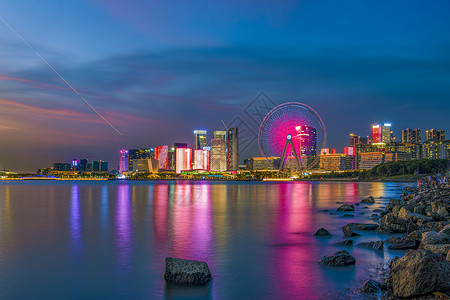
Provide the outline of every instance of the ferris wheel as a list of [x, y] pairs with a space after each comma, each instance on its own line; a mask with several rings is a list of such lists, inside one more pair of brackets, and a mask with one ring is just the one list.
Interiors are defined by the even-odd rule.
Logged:
[[[273, 165], [281, 170], [285, 167], [286, 160], [294, 158], [297, 170], [311, 169], [318, 163], [319, 159], [320, 149], [325, 148], [326, 142], [326, 133], [323, 121], [316, 111], [307, 105], [296, 102], [287, 102], [272, 109], [264, 118], [260, 126], [258, 137], [258, 144], [261, 155], [266, 157]], [[274, 162], [274, 158], [281, 158], [278, 166]]]

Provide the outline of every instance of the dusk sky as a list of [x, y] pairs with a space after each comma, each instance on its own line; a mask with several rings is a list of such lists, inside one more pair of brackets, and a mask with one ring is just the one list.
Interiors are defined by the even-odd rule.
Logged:
[[341, 152], [348, 143], [348, 133], [368, 135], [373, 123], [390, 122], [398, 139], [403, 128], [422, 128], [422, 139], [427, 128], [444, 129], [450, 136], [450, 1], [377, 0], [327, 1], [319, 0], [297, 1], [161, 1], [77, 0], [57, 1], [5, 0], [0, 3], [0, 16], [7, 22], [109, 121], [122, 132], [122, 137], [104, 122], [23, 42], [4, 23], [0, 24], [0, 167], [18, 171], [31, 171], [52, 166], [53, 162], [69, 162], [73, 158], [87, 157], [91, 160], [103, 159], [110, 162], [110, 169], [117, 169], [118, 152], [120, 148], [152, 147], [184, 141], [193, 146], [193, 129], [207, 129], [211, 132], [223, 128], [221, 120], [228, 122], [243, 114], [244, 109], [260, 92], [264, 92], [277, 104], [289, 101], [302, 102], [314, 108], [321, 116], [327, 128], [328, 146]]

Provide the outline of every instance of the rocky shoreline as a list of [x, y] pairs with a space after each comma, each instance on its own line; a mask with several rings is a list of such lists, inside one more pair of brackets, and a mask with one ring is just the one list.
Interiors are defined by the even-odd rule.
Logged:
[[[349, 247], [353, 245], [352, 237], [361, 235], [357, 231], [371, 230], [386, 235], [396, 235], [384, 240], [373, 241], [356, 244], [357, 247], [363, 247], [378, 251], [382, 250], [386, 245], [389, 249], [404, 250], [408, 251], [401, 257], [396, 257], [390, 262], [388, 267], [380, 267], [380, 273], [377, 281], [368, 278], [362, 287], [358, 289], [359, 296], [368, 299], [402, 299], [406, 298], [423, 299], [450, 299], [450, 184], [404, 188], [400, 199], [390, 199], [384, 210], [375, 210], [380, 214], [372, 214], [371, 219], [378, 222], [378, 224], [369, 224], [351, 223], [341, 227], [345, 239], [335, 244], [342, 247]], [[337, 267], [355, 263], [355, 259], [347, 251], [338, 251], [332, 255], [323, 257], [320, 264]], [[355, 205], [342, 204], [337, 211], [352, 212]], [[361, 204], [372, 204], [376, 201], [372, 196], [360, 201]], [[328, 234], [326, 229], [322, 228], [315, 234], [320, 236]]]

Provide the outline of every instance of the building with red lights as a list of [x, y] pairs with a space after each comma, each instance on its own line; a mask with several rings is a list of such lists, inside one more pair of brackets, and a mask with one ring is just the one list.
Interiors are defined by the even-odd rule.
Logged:
[[155, 148], [155, 159], [159, 160], [158, 161], [158, 168], [161, 169], [168, 170], [169, 168], [169, 148], [167, 145], [163, 145]]
[[183, 171], [191, 170], [192, 168], [192, 149], [190, 148], [176, 148], [176, 173], [180, 173]]
[[210, 151], [206, 150], [194, 150], [194, 164], [193, 169], [198, 170], [209, 170], [210, 168]]

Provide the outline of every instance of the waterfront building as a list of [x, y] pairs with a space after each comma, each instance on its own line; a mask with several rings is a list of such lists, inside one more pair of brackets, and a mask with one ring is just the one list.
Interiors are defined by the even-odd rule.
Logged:
[[450, 159], [450, 140], [445, 140], [439, 144], [439, 148], [440, 158], [445, 159]]
[[183, 171], [191, 170], [192, 168], [192, 149], [190, 148], [176, 148], [176, 173], [180, 173]]
[[139, 148], [137, 149], [129, 149], [128, 152], [128, 161], [129, 171], [132, 171], [133, 169], [132, 160], [135, 159], [144, 159], [155, 158], [154, 155], [154, 153], [155, 149], [151, 148]]
[[445, 139], [445, 130], [439, 130], [431, 129], [426, 131], [426, 141], [433, 141], [438, 143], [444, 141]]
[[129, 171], [129, 158], [128, 151], [127, 149], [123, 149], [119, 151], [120, 155], [119, 160], [119, 172], [121, 175], [124, 171], [125, 172]]
[[279, 163], [280, 158], [278, 157], [267, 157], [269, 158], [263, 157], [254, 157], [246, 160], [246, 165], [248, 170], [275, 170], [279, 169], [276, 167]]
[[67, 163], [54, 163], [53, 166], [53, 170], [56, 171], [71, 171], [72, 169], [72, 168], [71, 164]]
[[207, 146], [207, 130], [196, 130], [194, 131], [195, 141], [195, 145], [194, 150], [202, 150], [203, 148], [203, 147]]
[[447, 157], [448, 141], [438, 142], [434, 140], [428, 140], [422, 144], [422, 158], [425, 159], [446, 159]]
[[382, 123], [384, 124], [377, 124], [372, 126], [372, 143], [376, 144], [381, 143], [387, 144], [391, 143], [392, 139], [391, 140], [392, 135], [391, 128], [391, 124], [387, 123]]
[[139, 173], [158, 173], [158, 167], [159, 163], [157, 159], [151, 158], [147, 159], [133, 159], [132, 161], [133, 167], [133, 171]]
[[214, 131], [213, 134], [213, 139], [222, 140], [226, 141], [226, 135], [227, 135], [226, 131]]
[[167, 145], [163, 145], [155, 148], [155, 159], [159, 160], [158, 161], [158, 168], [161, 169], [168, 170], [169, 168], [169, 148]]
[[352, 170], [354, 165], [354, 158], [344, 154], [321, 154], [319, 157], [319, 167], [321, 170], [330, 171], [337, 171]]
[[350, 134], [349, 137], [349, 146], [352, 147], [356, 147], [356, 145], [360, 144], [360, 137], [354, 134]]
[[226, 143], [225, 139], [212, 139], [211, 142], [210, 164], [210, 170], [215, 171], [222, 172], [227, 170], [227, 162]]
[[[291, 155], [286, 158], [285, 167], [285, 169], [295, 170], [297, 169], [297, 165], [296, 160], [294, 155]], [[299, 163], [301, 163], [301, 167], [305, 167], [310, 163], [312, 162], [311, 157], [309, 157], [305, 155], [302, 155], [298, 157], [299, 159]]]
[[92, 164], [92, 171], [95, 172], [100, 172], [100, 161], [93, 161]]
[[357, 169], [357, 152], [356, 147], [344, 147], [344, 155], [347, 155], [349, 158], [351, 166], [351, 170], [353, 170]]
[[298, 150], [299, 155], [304, 155], [310, 157], [316, 157], [317, 153], [317, 130], [314, 128], [310, 126], [296, 126], [297, 136], [299, 136], [300, 141], [299, 146], [299, 152]]
[[109, 168], [109, 166], [108, 162], [104, 161], [100, 161], [100, 171], [103, 172], [108, 172]]
[[393, 152], [386, 152], [385, 155], [385, 162], [394, 162], [411, 160], [411, 154], [407, 152], [395, 151]]
[[374, 167], [382, 163], [384, 163], [385, 159], [385, 154], [382, 152], [367, 152], [365, 153], [359, 153], [359, 169], [366, 170], [372, 169]]
[[239, 170], [239, 149], [238, 128], [236, 127], [232, 128], [227, 129], [227, 135], [226, 139], [227, 147], [226, 151], [227, 155], [227, 170], [231, 171], [235, 171]]
[[210, 168], [210, 151], [206, 150], [194, 150], [194, 164], [193, 169], [198, 170], [209, 170]]
[[412, 129], [408, 128], [403, 130], [402, 131], [402, 141], [403, 143], [416, 144], [421, 144], [421, 130], [419, 129]]

